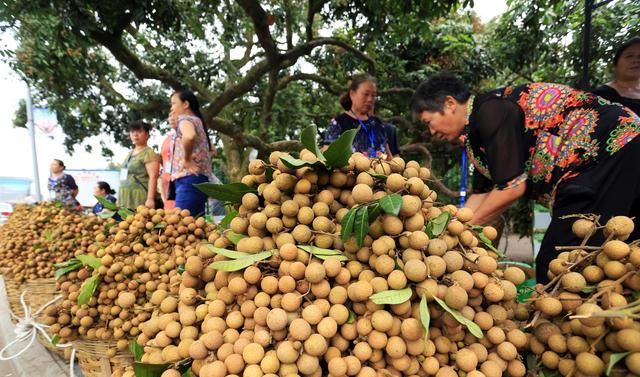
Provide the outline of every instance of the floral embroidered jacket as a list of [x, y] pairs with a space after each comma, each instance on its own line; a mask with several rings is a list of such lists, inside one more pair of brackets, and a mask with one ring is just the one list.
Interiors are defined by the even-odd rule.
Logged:
[[465, 130], [465, 143], [468, 156], [481, 176], [482, 186], [506, 189], [527, 182], [527, 196], [551, 208], [557, 187], [561, 182], [574, 177], [605, 159], [616, 158], [616, 153], [640, 134], [640, 118], [629, 109], [592, 94], [562, 85], [546, 83], [533, 83], [527, 85], [503, 88], [486, 93], [475, 98], [468, 125]]

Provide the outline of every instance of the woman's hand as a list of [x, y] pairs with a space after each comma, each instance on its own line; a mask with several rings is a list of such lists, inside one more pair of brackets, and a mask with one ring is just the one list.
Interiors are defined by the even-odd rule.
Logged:
[[155, 200], [153, 199], [147, 198], [146, 202], [145, 203], [145, 207], [152, 209], [156, 208], [155, 207]]

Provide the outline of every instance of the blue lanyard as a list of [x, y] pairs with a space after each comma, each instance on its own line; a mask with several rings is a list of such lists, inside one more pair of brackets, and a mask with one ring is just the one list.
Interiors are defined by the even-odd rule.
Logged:
[[373, 128], [369, 129], [365, 126], [364, 122], [351, 110], [351, 112], [356, 118], [364, 130], [367, 134], [369, 138], [372, 150], [375, 150], [375, 140], [374, 135]]

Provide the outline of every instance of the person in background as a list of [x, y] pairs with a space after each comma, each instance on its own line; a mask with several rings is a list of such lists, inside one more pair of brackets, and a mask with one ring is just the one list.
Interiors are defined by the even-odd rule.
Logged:
[[160, 187], [160, 191], [164, 205], [164, 209], [171, 209], [175, 208], [175, 200], [169, 200], [168, 197], [171, 175], [168, 170], [172, 152], [173, 152], [173, 140], [175, 136], [175, 118], [169, 119], [171, 130], [166, 136], [162, 144], [160, 153], [161, 159]]
[[[116, 192], [112, 189], [108, 183], [103, 181], [99, 181], [94, 188], [94, 195], [97, 196], [103, 197], [113, 203], [116, 203], [116, 198], [117, 197], [113, 196]], [[98, 202], [93, 206], [92, 212], [97, 215], [104, 209], [103, 203]]]
[[[628, 240], [640, 239], [640, 176], [637, 172], [640, 150], [640, 117], [625, 107], [605, 101], [595, 95], [558, 84], [536, 83], [493, 90], [473, 98], [467, 86], [452, 74], [440, 73], [421, 83], [411, 99], [411, 110], [435, 136], [455, 143], [463, 134], [468, 158], [475, 165], [477, 175], [482, 177], [483, 193], [471, 195], [466, 205], [475, 211], [470, 224], [484, 225], [496, 218], [518, 199], [524, 196], [538, 201], [552, 210], [552, 220], [544, 237], [536, 262], [536, 276], [539, 284], [548, 281], [548, 265], [558, 254], [554, 247], [558, 245], [577, 245], [581, 241], [571, 232], [574, 219], [563, 216], [574, 214], [599, 214], [601, 224], [618, 215], [635, 217], [635, 229]], [[599, 234], [588, 242], [601, 244], [605, 239]]]
[[172, 95], [170, 101], [171, 105], [169, 119], [175, 118], [175, 136], [167, 170], [170, 174], [170, 188], [168, 198], [175, 199], [175, 208], [188, 209], [193, 216], [201, 216], [205, 214], [205, 205], [208, 198], [204, 193], [197, 189], [194, 185], [213, 181], [210, 152], [211, 148], [203, 117], [200, 110], [199, 103], [194, 93], [188, 90], [179, 90]]
[[147, 143], [150, 136], [151, 126], [145, 122], [139, 121], [135, 121], [129, 124], [129, 132], [130, 138], [134, 146], [133, 150], [129, 152], [121, 170], [120, 182], [120, 193], [118, 202], [121, 207], [125, 207], [131, 209], [135, 209], [142, 204], [148, 208], [155, 208], [157, 183], [159, 168], [159, 159], [157, 155]]
[[340, 97], [340, 103], [345, 111], [333, 119], [331, 121], [323, 142], [325, 148], [346, 131], [360, 127], [353, 142], [353, 150], [364, 154], [371, 158], [385, 154], [389, 160], [392, 156], [389, 148], [385, 130], [382, 121], [377, 117], [373, 115], [377, 98], [376, 80], [371, 74], [363, 73], [354, 75], [349, 86], [349, 90]]
[[78, 187], [74, 179], [71, 175], [64, 173], [66, 167], [63, 161], [54, 158], [49, 168], [51, 173], [48, 179], [48, 189], [50, 193], [50, 200], [59, 202], [66, 206], [71, 207], [79, 210], [81, 207], [79, 203], [76, 199], [79, 191]]
[[612, 102], [619, 103], [629, 108], [637, 114], [640, 114], [640, 37], [634, 37], [621, 45], [616, 52], [613, 59], [613, 80], [605, 85], [600, 86], [591, 92]]

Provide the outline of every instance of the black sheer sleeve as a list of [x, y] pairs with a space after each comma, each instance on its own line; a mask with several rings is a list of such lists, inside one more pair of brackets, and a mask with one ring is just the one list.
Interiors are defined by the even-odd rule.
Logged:
[[493, 189], [493, 182], [476, 170], [473, 174], [472, 183], [472, 187], [471, 194], [478, 194], [487, 193]]
[[527, 152], [524, 145], [524, 115], [520, 107], [505, 99], [495, 98], [481, 104], [477, 114], [476, 125], [482, 146], [484, 147], [492, 182], [498, 190], [514, 187], [526, 181], [525, 162]]

